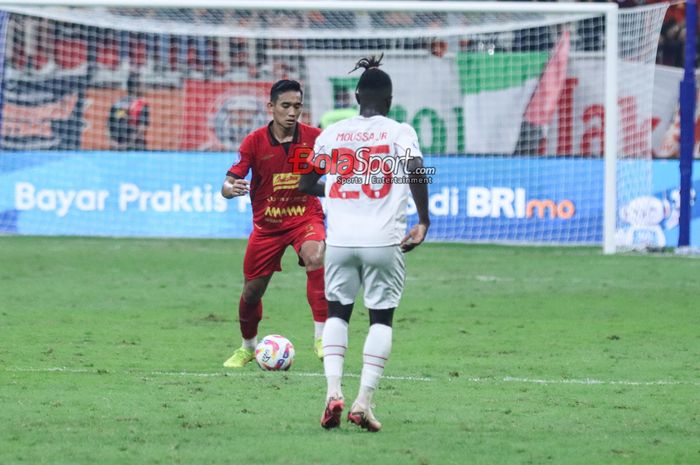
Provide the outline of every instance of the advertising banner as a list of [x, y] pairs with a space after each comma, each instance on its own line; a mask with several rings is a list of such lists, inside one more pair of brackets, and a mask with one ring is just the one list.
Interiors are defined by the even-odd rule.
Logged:
[[[410, 123], [417, 132], [424, 153], [464, 153], [464, 143], [461, 102], [457, 67], [455, 62], [433, 56], [411, 57], [387, 54], [381, 68], [392, 77], [393, 87], [393, 98], [391, 111], [389, 116], [398, 121]], [[307, 75], [313, 77], [305, 83], [309, 97], [311, 124], [318, 126], [324, 113], [333, 109], [356, 105], [354, 94], [362, 69], [348, 74], [356, 62], [350, 58], [324, 55], [319, 57], [308, 56], [306, 60]]]
[[75, 149], [79, 147], [83, 124], [83, 109], [84, 93], [87, 83], [86, 76], [69, 76], [38, 80], [7, 79], [3, 87], [2, 132], [0, 148], [7, 150], [20, 150]]
[[[618, 216], [622, 223], [618, 231], [617, 244], [635, 247], [674, 247], [678, 245], [679, 231], [680, 199], [680, 176], [678, 160], [654, 160], [653, 165], [653, 194], [634, 197], [626, 204], [620, 206]], [[697, 195], [700, 190], [700, 161], [694, 161], [693, 166], [693, 177], [691, 185], [690, 238], [690, 247], [700, 247], [700, 206]]]
[[[229, 153], [68, 152], [11, 152], [2, 154], [0, 166], [0, 232], [35, 235], [130, 236], [139, 237], [247, 237], [251, 229], [252, 214], [248, 195], [226, 201], [220, 194], [221, 184], [236, 155]], [[425, 165], [435, 169], [430, 186], [431, 240], [584, 244], [602, 243], [603, 163], [601, 159], [527, 159], [516, 157], [426, 157]], [[678, 161], [653, 161], [654, 191], [652, 195], [640, 195], [619, 206], [618, 244], [632, 247], [676, 245], [678, 232]], [[696, 203], [692, 209], [692, 245], [700, 246], [700, 209]], [[700, 163], [696, 163], [694, 189], [700, 189]], [[415, 206], [409, 201], [409, 222], [416, 222]]]
[[235, 156], [231, 154], [116, 152], [44, 152], [6, 153], [1, 155], [2, 161], [0, 173], [0, 231], [23, 234], [60, 235], [169, 237], [246, 237], [251, 227], [249, 196], [227, 201], [220, 194], [221, 184]]
[[183, 120], [186, 121], [180, 141], [180, 150], [225, 151], [236, 151], [244, 137], [253, 130], [268, 123], [269, 119], [266, 104], [269, 99], [271, 83], [265, 82], [236, 82], [193, 80], [187, 80], [184, 87], [185, 102]]
[[[680, 153], [680, 113], [679, 96], [680, 84], [683, 77], [683, 69], [663, 66], [657, 66], [655, 76], [654, 107], [654, 115], [659, 118], [660, 123], [653, 133], [654, 141], [654, 158], [678, 158]], [[695, 144], [693, 152], [693, 159], [700, 159], [700, 105], [696, 105], [695, 112]], [[700, 88], [697, 95], [700, 101]], [[696, 80], [700, 73], [696, 72]]]
[[[605, 115], [604, 106], [604, 61], [599, 58], [569, 57], [565, 73], [558, 73], [554, 79], [546, 70], [551, 68], [553, 56], [545, 68], [546, 53], [512, 53], [472, 57], [466, 53], [459, 57], [462, 64], [460, 77], [464, 94], [464, 117], [467, 153], [478, 154], [546, 155], [600, 157], [603, 151]], [[625, 156], [651, 155], [652, 147], [649, 132], [658, 126], [660, 119], [653, 116], [648, 94], [653, 90], [649, 81], [633, 83], [641, 65], [620, 62], [620, 76], [629, 77], [633, 85], [621, 86], [618, 100], [619, 122], [619, 154]], [[533, 105], [542, 101], [536, 97], [545, 94], [549, 99], [549, 111], [539, 111], [548, 117], [535, 123], [524, 119], [526, 115], [533, 113]], [[465, 66], [478, 59], [478, 65]], [[477, 72], [490, 74], [481, 77]], [[554, 93], [559, 97], [552, 100]]]
[[[182, 89], [150, 89], [145, 92], [144, 98], [148, 105], [149, 111], [149, 123], [146, 132], [146, 146], [149, 150], [160, 151], [172, 151], [178, 149], [183, 135], [183, 94]], [[85, 150], [109, 150], [112, 146], [108, 133], [108, 120], [111, 107], [127, 94], [124, 90], [108, 89], [88, 89], [86, 93], [86, 102], [84, 114], [85, 123], [82, 135], [81, 148]]]
[[[415, 126], [425, 153], [511, 154], [528, 146], [523, 141], [525, 118], [540, 94], [559, 94], [557, 102], [548, 102], [548, 124], [525, 126], [529, 130], [538, 129], [537, 151], [546, 154], [600, 156], [604, 122], [603, 101], [603, 62], [598, 58], [569, 56], [565, 79], [542, 80], [554, 58], [543, 52], [498, 53], [493, 55], [463, 52], [454, 59], [432, 56], [389, 56], [383, 68], [392, 75], [394, 82], [394, 101], [390, 116]], [[186, 79], [181, 87], [169, 88], [147, 87], [144, 97], [149, 109], [149, 123], [146, 132], [146, 148], [155, 151], [236, 151], [243, 137], [251, 130], [267, 123], [270, 118], [266, 106], [270, 82], [235, 82]], [[32, 81], [8, 79], [5, 85], [1, 147], [6, 150], [106, 150], [113, 149], [106, 129], [110, 108], [127, 94], [123, 89], [90, 87], [85, 76], [73, 75]], [[619, 99], [621, 142], [621, 154], [634, 156], [651, 151], [658, 158], [678, 157], [678, 87], [683, 70], [656, 65], [652, 109], [648, 104], [649, 82], [634, 84], [635, 66], [622, 62], [621, 75], [630, 77], [630, 85], [621, 86]], [[305, 83], [307, 108], [302, 119], [316, 126], [328, 110], [355, 105], [354, 90], [360, 73], [347, 74], [353, 63], [345, 57], [309, 56], [306, 61], [308, 75], [314, 77]]]
[[[455, 59], [432, 56], [386, 56], [382, 69], [391, 75], [394, 84], [392, 118], [412, 125], [417, 131], [421, 145], [429, 153], [459, 153], [501, 155], [518, 155], [601, 156], [604, 130], [604, 62], [602, 58], [588, 55], [569, 54], [567, 44], [563, 42], [560, 53], [532, 52], [506, 52], [490, 54], [474, 52], [460, 52]], [[673, 108], [659, 104], [660, 116], [653, 113], [649, 95], [656, 92], [651, 83], [652, 66], [621, 61], [619, 73], [626, 85], [621, 86], [618, 99], [621, 155], [636, 157], [651, 153], [652, 145], [648, 132], [654, 129], [654, 143], [661, 144], [660, 136], [671, 123]], [[324, 113], [335, 108], [355, 105], [354, 92], [360, 72], [348, 74], [353, 64], [347, 57], [307, 56], [307, 75], [314, 77], [307, 82], [313, 124], [318, 124]], [[523, 152], [528, 145], [523, 139], [535, 128], [538, 134], [534, 152]], [[675, 78], [660, 73], [661, 86], [666, 85]], [[538, 106], [546, 106], [547, 111], [539, 111], [541, 118], [531, 118]], [[536, 129], [530, 120], [537, 123]]]
[[[226, 201], [219, 194], [221, 183], [233, 160], [231, 154], [75, 152], [45, 153], [4, 153], [0, 182], [0, 230], [22, 234], [190, 237], [245, 237], [251, 228], [251, 211], [248, 196]], [[602, 163], [590, 160], [538, 160], [525, 163], [516, 159], [440, 158], [426, 158], [426, 164], [436, 169], [431, 190], [430, 205], [433, 220], [431, 239], [579, 242], [600, 242], [601, 189], [593, 188], [601, 177]], [[580, 184], [553, 182], [573, 168]], [[541, 174], [536, 178], [527, 177], [532, 168]], [[552, 179], [550, 183], [542, 183], [541, 179]]]

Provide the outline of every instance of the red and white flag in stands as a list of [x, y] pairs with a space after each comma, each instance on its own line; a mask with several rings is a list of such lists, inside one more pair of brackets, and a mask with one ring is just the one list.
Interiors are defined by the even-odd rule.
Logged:
[[565, 31], [561, 36], [541, 76], [536, 89], [532, 95], [523, 117], [519, 139], [516, 147], [515, 154], [528, 155], [539, 154], [540, 146], [546, 126], [550, 123], [557, 109], [558, 101], [565, 84], [570, 47], [570, 31]]
[[570, 47], [570, 34], [566, 30], [562, 35], [554, 50], [552, 55], [545, 68], [538, 85], [525, 111], [524, 120], [532, 124], [539, 126], [547, 125], [551, 120], [556, 109], [558, 99], [564, 86], [567, 72], [567, 65]]

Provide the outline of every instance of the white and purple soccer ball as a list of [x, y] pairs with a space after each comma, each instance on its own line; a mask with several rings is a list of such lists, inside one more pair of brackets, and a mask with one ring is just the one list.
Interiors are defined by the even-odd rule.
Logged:
[[255, 353], [255, 357], [258, 364], [263, 370], [276, 371], [280, 370], [285, 371], [290, 368], [294, 360], [295, 352], [293, 344], [286, 338], [280, 335], [268, 335], [263, 338], [256, 348]]

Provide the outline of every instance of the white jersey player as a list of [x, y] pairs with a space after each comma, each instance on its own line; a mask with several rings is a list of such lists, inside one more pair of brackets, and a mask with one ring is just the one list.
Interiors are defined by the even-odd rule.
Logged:
[[314, 153], [342, 168], [345, 156], [355, 159], [354, 169], [349, 173], [339, 173], [337, 169], [328, 169], [325, 186], [325, 202], [327, 214], [327, 245], [342, 247], [375, 247], [399, 245], [406, 233], [406, 212], [409, 190], [406, 162], [415, 157], [422, 158], [415, 130], [407, 124], [397, 122], [382, 115], [366, 116], [359, 115], [329, 126], [316, 140]]
[[[303, 192], [326, 197], [327, 231], [325, 265], [326, 297], [328, 301], [328, 318], [323, 332], [324, 368], [327, 380], [326, 406], [321, 419], [323, 428], [338, 428], [345, 403], [341, 388], [344, 358], [347, 347], [349, 321], [359, 288], [364, 287], [364, 304], [369, 309], [370, 326], [363, 350], [363, 365], [359, 392], [348, 413], [348, 420], [369, 431], [378, 432], [382, 426], [372, 412], [370, 404], [391, 351], [393, 314], [400, 301], [404, 285], [405, 271], [403, 254], [422, 243], [429, 227], [427, 178], [416, 171], [422, 167], [422, 158], [415, 131], [409, 126], [387, 118], [392, 98], [392, 84], [389, 75], [378, 69], [381, 58], [360, 59], [356, 68], [366, 68], [357, 84], [356, 97], [360, 107], [360, 115], [331, 125], [316, 139], [313, 164], [317, 169], [302, 176], [299, 187]], [[406, 233], [406, 210], [409, 192], [413, 197], [420, 221]], [[324, 173], [326, 182], [319, 181]]]

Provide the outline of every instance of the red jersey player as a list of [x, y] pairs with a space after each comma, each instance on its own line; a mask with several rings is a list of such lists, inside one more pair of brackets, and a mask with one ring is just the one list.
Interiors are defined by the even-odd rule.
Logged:
[[[323, 209], [318, 198], [299, 192], [298, 187], [300, 175], [292, 172], [293, 165], [288, 161], [288, 156], [297, 148], [313, 148], [319, 129], [298, 122], [303, 107], [303, 93], [299, 82], [281, 79], [272, 86], [268, 106], [274, 117], [269, 124], [250, 133], [240, 145], [240, 160], [231, 167], [222, 186], [222, 195], [228, 199], [250, 193], [253, 213], [253, 229], [249, 238], [243, 265], [245, 281], [239, 303], [239, 320], [243, 343], [224, 364], [225, 368], [240, 368], [252, 360], [257, 342], [258, 325], [262, 317], [262, 298], [274, 272], [281, 271], [281, 258], [289, 245], [293, 246], [307, 272], [307, 298], [312, 311], [315, 329], [314, 349], [319, 358], [323, 357], [321, 339], [327, 313], [327, 304], [324, 293], [324, 246], [325, 234]], [[251, 183], [244, 179], [252, 169]]]

